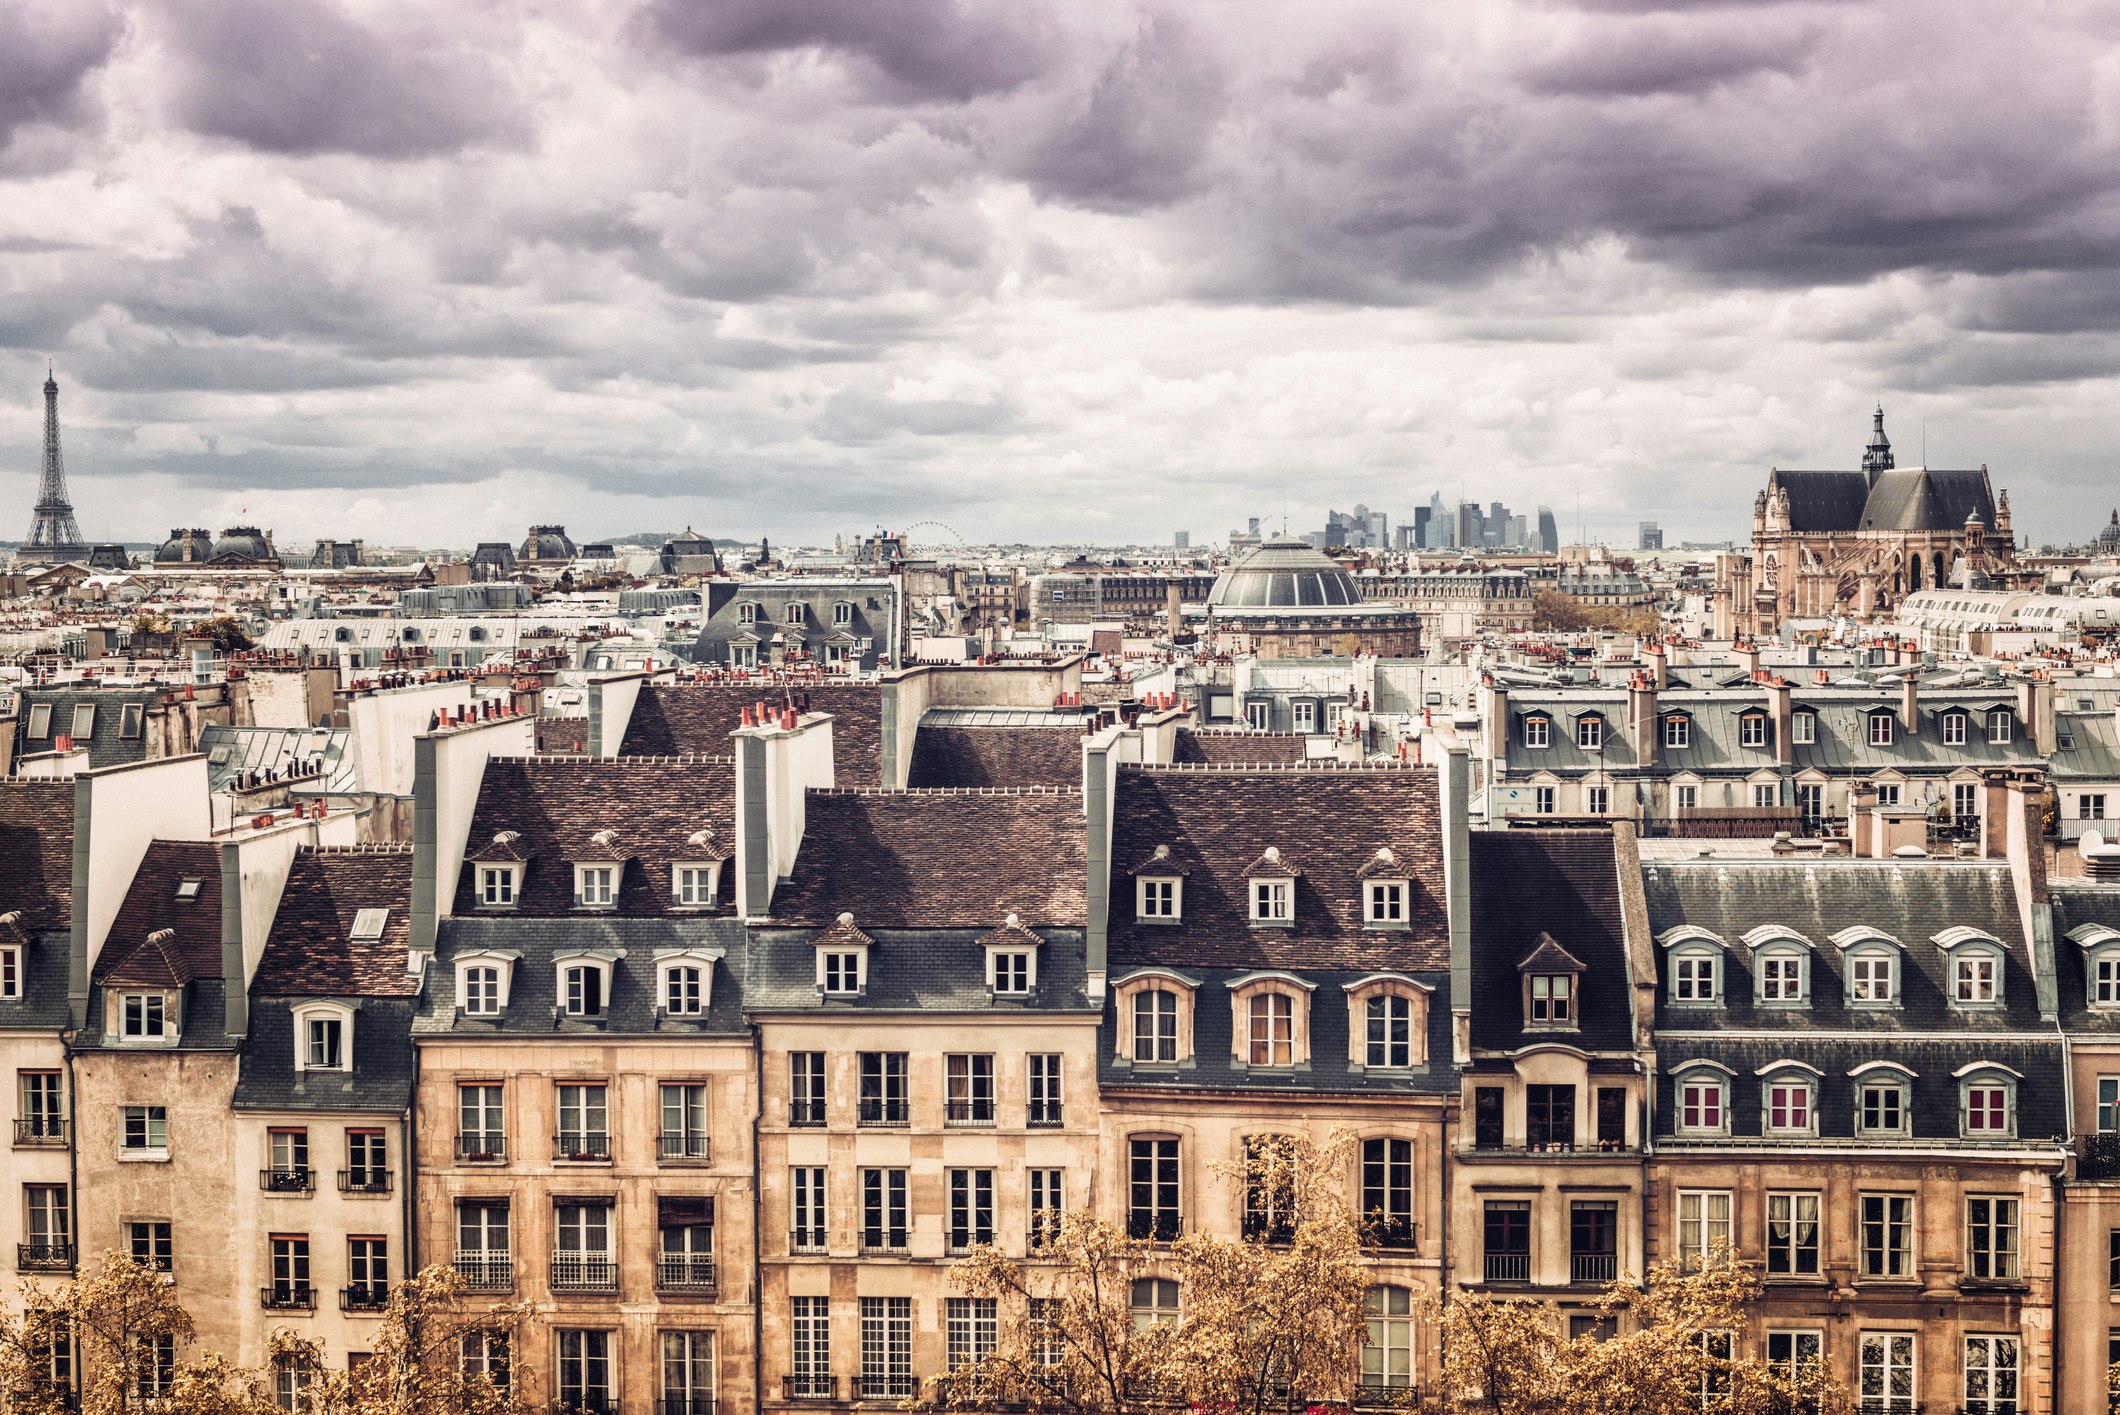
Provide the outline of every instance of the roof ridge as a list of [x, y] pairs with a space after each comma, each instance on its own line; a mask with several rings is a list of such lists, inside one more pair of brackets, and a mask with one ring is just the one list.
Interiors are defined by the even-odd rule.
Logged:
[[1014, 786], [967, 786], [904, 788], [872, 787], [810, 787], [806, 793], [813, 796], [914, 797], [976, 796], [1026, 796], [1079, 797], [1082, 793], [1081, 788], [1047, 785], [1018, 785]]
[[1189, 772], [1212, 773], [1257, 772], [1276, 773], [1326, 772], [1427, 773], [1433, 769], [1425, 765], [1399, 761], [1371, 762], [1342, 762], [1326, 758], [1302, 762], [1210, 763], [1120, 763], [1120, 772]]
[[598, 757], [583, 753], [541, 753], [530, 755], [495, 755], [488, 758], [488, 762], [515, 765], [543, 765], [594, 762], [639, 765], [735, 765], [735, 756], [720, 756], [694, 753], [667, 755], [629, 754]]
[[347, 845], [304, 845], [298, 847], [298, 854], [323, 856], [344, 855], [348, 856], [367, 855], [411, 855], [415, 849], [413, 845], [395, 842], [361, 842]]

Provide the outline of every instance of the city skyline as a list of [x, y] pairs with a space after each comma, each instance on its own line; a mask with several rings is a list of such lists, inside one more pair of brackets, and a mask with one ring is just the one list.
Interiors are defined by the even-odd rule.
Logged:
[[[2093, 16], [1886, 5], [1693, 8], [1528, 3], [1414, 15], [1385, 5], [1251, 6], [1219, 28], [1189, 6], [1048, 6], [588, 3], [533, 14], [496, 7], [195, 0], [181, 5], [23, 7], [0, 76], [0, 227], [11, 265], [0, 339], [0, 501], [35, 499], [44, 359], [66, 388], [68, 471], [85, 535], [146, 542], [172, 526], [255, 520], [290, 536], [390, 537], [417, 496], [422, 519], [496, 537], [533, 520], [824, 540], [844, 525], [941, 519], [973, 539], [1127, 542], [1149, 523], [1211, 534], [1248, 516], [1425, 498], [1551, 504], [1616, 546], [1653, 519], [1673, 542], [1739, 537], [1766, 468], [1854, 466], [1870, 406], [1881, 398], [1905, 464], [1992, 468], [2031, 543], [2087, 537], [2110, 498], [2108, 392], [2115, 369], [2113, 97], [2096, 64], [2110, 37]], [[1965, 114], [1892, 121], [1946, 88]]]

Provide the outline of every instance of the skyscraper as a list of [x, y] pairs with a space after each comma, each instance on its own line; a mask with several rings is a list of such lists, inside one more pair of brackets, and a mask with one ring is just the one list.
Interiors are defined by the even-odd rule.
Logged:
[[1537, 508], [1538, 544], [1536, 549], [1545, 554], [1557, 554], [1560, 545], [1555, 517], [1550, 507], [1542, 505]]

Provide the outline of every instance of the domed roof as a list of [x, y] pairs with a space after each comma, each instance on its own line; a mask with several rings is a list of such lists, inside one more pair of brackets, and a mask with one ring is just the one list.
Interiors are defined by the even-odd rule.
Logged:
[[257, 560], [268, 560], [274, 557], [274, 552], [261, 531], [254, 527], [241, 526], [225, 528], [212, 548], [212, 556], [237, 555]]
[[1363, 605], [1363, 596], [1353, 578], [1338, 564], [1300, 539], [1284, 538], [1269, 539], [1245, 554], [1219, 576], [1208, 596], [1207, 604], [1215, 609], [1294, 608]]
[[192, 560], [204, 561], [211, 555], [211, 535], [206, 529], [173, 528], [168, 539], [155, 551], [154, 560], [160, 564], [185, 561], [187, 546]]
[[521, 558], [527, 560], [573, 560], [577, 554], [576, 546], [566, 534], [563, 525], [540, 525], [532, 527], [519, 553]]

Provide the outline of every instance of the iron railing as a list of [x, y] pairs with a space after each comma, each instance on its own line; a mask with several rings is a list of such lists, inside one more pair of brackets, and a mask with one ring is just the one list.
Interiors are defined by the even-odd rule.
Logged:
[[710, 1162], [712, 1153], [710, 1136], [701, 1132], [666, 1132], [661, 1133], [658, 1138], [658, 1159], [665, 1161], [685, 1161]]
[[459, 1162], [476, 1163], [492, 1163], [505, 1162], [507, 1155], [506, 1135], [500, 1131], [477, 1131], [473, 1132], [459, 1132], [456, 1143], [456, 1157]]
[[310, 1193], [314, 1185], [314, 1173], [307, 1166], [282, 1168], [267, 1168], [259, 1172], [261, 1190], [274, 1193]]
[[657, 1258], [656, 1285], [658, 1291], [680, 1293], [703, 1293], [715, 1291], [717, 1285], [716, 1259], [710, 1254], [691, 1254], [663, 1253]]
[[456, 1253], [454, 1261], [455, 1271], [463, 1278], [468, 1289], [485, 1292], [508, 1291], [514, 1287], [514, 1266], [511, 1253], [486, 1250], [470, 1250]]
[[611, 1292], [617, 1289], [617, 1270], [615, 1260], [610, 1254], [578, 1251], [558, 1251], [553, 1254], [550, 1272], [550, 1287], [555, 1291], [586, 1292]]

